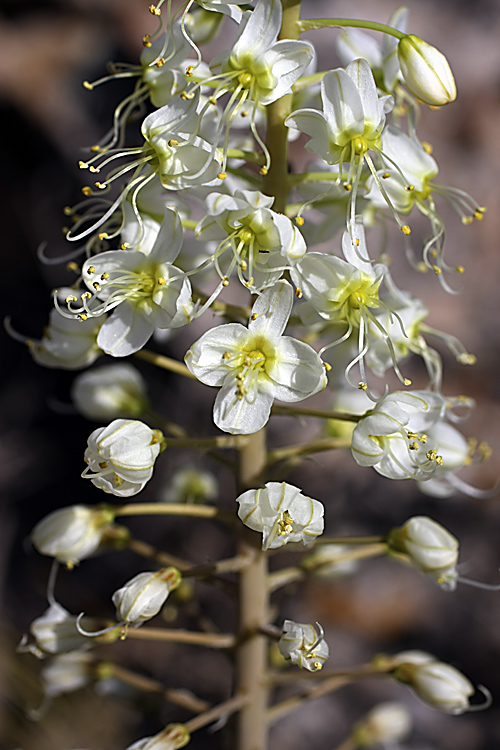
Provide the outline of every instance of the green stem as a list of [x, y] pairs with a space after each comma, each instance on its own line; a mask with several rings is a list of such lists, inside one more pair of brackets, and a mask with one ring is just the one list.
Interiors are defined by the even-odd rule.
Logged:
[[320, 19], [307, 19], [298, 21], [299, 32], [302, 33], [306, 31], [330, 27], [336, 27], [361, 28], [376, 31], [390, 35], [398, 39], [402, 39], [406, 34], [395, 28], [388, 25], [362, 19], [340, 18], [324, 18]]
[[189, 370], [184, 363], [173, 359], [150, 351], [145, 349], [142, 349], [134, 354], [134, 356], [156, 366], [184, 376], [193, 379], [197, 379]]
[[343, 438], [325, 438], [305, 444], [295, 445], [277, 449], [268, 453], [268, 457], [267, 468], [278, 462], [306, 455], [313, 453], [327, 451], [342, 448], [350, 448], [352, 440]]
[[234, 635], [230, 634], [195, 632], [179, 629], [153, 628], [147, 627], [138, 629], [130, 628], [127, 632], [127, 638], [143, 640], [181, 643], [193, 645], [203, 646], [216, 649], [227, 649], [232, 648], [235, 644], [236, 640]]
[[115, 517], [122, 516], [153, 515], [170, 515], [190, 517], [209, 518], [214, 518], [223, 515], [223, 512], [214, 506], [204, 505], [193, 505], [169, 503], [129, 503], [131, 504], [120, 506], [107, 506], [114, 512]]
[[214, 707], [194, 718], [184, 724], [187, 730], [191, 733], [215, 721], [221, 717], [226, 717], [239, 710], [241, 710], [248, 704], [248, 697], [244, 695], [238, 695]]
[[375, 536], [348, 536], [344, 537], [340, 536], [336, 537], [321, 537], [316, 540], [315, 544], [328, 544], [351, 545], [382, 545], [385, 547], [385, 536]]
[[359, 422], [362, 417], [358, 415], [340, 411], [313, 409], [305, 407], [300, 407], [285, 405], [273, 405], [272, 410], [272, 414], [288, 416], [289, 415], [306, 416], [343, 421], [355, 422]]

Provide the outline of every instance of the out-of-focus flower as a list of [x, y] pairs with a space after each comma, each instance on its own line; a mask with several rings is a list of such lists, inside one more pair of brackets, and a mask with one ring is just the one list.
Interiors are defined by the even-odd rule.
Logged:
[[353, 740], [359, 748], [371, 747], [380, 743], [393, 743], [404, 739], [410, 732], [412, 723], [410, 713], [403, 704], [395, 702], [385, 702], [377, 705], [360, 721], [354, 725], [351, 735]]
[[147, 407], [146, 384], [142, 376], [132, 365], [124, 363], [103, 366], [81, 374], [74, 381], [71, 392], [72, 398], [79, 412], [89, 419], [96, 420], [103, 420], [127, 417], [136, 417], [141, 415]]
[[37, 550], [42, 554], [55, 557], [59, 561], [71, 566], [83, 559], [92, 555], [98, 548], [104, 533], [111, 525], [114, 519], [113, 510], [104, 508], [75, 505], [55, 511], [40, 521], [35, 527], [32, 533], [32, 541]]

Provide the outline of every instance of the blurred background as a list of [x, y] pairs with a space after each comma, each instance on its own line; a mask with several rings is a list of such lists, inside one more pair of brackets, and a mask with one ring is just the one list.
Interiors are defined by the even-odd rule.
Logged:
[[[80, 82], [101, 77], [109, 60], [136, 63], [143, 35], [155, 28], [146, 0], [0, 0], [0, 117], [2, 165], [0, 204], [2, 312], [22, 334], [40, 338], [51, 307], [50, 289], [73, 280], [63, 267], [42, 265], [36, 259], [37, 246], [47, 240], [49, 256], [65, 253], [63, 207], [79, 200], [86, 177], [76, 166], [84, 145], [93, 144], [107, 130], [116, 103], [130, 91], [127, 82], [115, 82], [88, 93]], [[30, 721], [26, 713], [40, 705], [39, 664], [32, 656], [14, 653], [21, 636], [46, 608], [45, 591], [50, 562], [32, 550], [28, 533], [44, 515], [67, 504], [102, 502], [102, 493], [79, 478], [87, 436], [96, 426], [71, 410], [69, 393], [74, 373], [37, 367], [26, 348], [2, 333], [0, 469], [0, 574], [2, 623], [0, 631], [0, 745], [11, 750], [117, 750], [173, 721], [185, 721], [190, 714], [150, 696], [110, 684], [104, 695], [90, 687], [56, 700], [39, 722]], [[447, 228], [448, 260], [466, 267], [463, 295], [445, 295], [434, 276], [417, 276], [393, 254], [399, 285], [420, 296], [431, 309], [430, 324], [457, 335], [479, 360], [474, 368], [459, 367], [443, 349], [446, 394], [475, 397], [478, 405], [463, 431], [491, 444], [494, 457], [464, 477], [481, 488], [494, 485], [500, 465], [499, 293], [500, 271], [500, 148], [500, 4], [495, 0], [440, 0], [409, 0], [410, 30], [441, 49], [448, 57], [458, 85], [458, 101], [438, 111], [422, 110], [419, 137], [433, 144], [442, 183], [463, 188], [488, 209], [485, 219], [466, 228], [445, 204], [440, 206]], [[443, 592], [415, 571], [384, 560], [362, 565], [356, 577], [299, 586], [283, 604], [280, 617], [321, 622], [328, 635], [331, 667], [362, 663], [378, 652], [420, 647], [461, 669], [474, 684], [486, 684], [498, 701], [500, 694], [500, 594], [460, 586], [454, 594]], [[357, 466], [347, 454], [326, 454], [305, 463], [286, 478], [326, 504], [329, 534], [381, 534], [413, 515], [430, 515], [460, 539], [464, 574], [493, 583], [500, 581], [500, 501], [454, 497], [446, 501], [427, 498], [411, 483], [394, 483]], [[404, 687], [369, 680], [312, 703], [276, 725], [272, 740], [274, 750], [333, 750], [363, 713], [379, 700], [402, 699], [416, 720], [408, 746], [417, 750], [489, 750], [500, 745], [500, 713], [496, 703], [487, 713], [450, 717], [422, 705]], [[171, 687], [195, 688], [200, 698], [214, 704], [231, 695], [231, 659], [225, 654], [192, 648], [126, 641], [99, 652]], [[111, 553], [93, 558], [71, 573], [61, 572], [56, 597], [70, 611], [112, 616], [110, 593], [149, 564], [130, 553]], [[211, 419], [212, 391], [137, 361], [148, 382], [155, 410], [201, 435], [215, 434]], [[199, 563], [231, 555], [233, 549], [223, 529], [210, 524], [173, 520], [159, 525], [137, 520], [127, 524], [136, 536]], [[175, 626], [226, 630], [233, 625], [233, 608], [226, 598], [200, 583], [194, 599], [174, 600], [163, 616]], [[352, 16], [386, 22], [397, 4], [386, 0], [306, 0], [303, 17]], [[177, 453], [158, 462], [154, 478], [140, 498], [156, 500], [172, 470], [196, 458], [190, 453]], [[314, 433], [314, 424], [279, 418], [270, 430], [276, 445]], [[338, 66], [330, 29], [310, 35], [319, 52], [319, 69]], [[197, 464], [218, 474], [225, 503], [233, 502], [235, 487], [228, 473], [203, 457]], [[193, 750], [225, 747], [223, 734], [199, 732], [192, 739]], [[193, 336], [189, 331], [160, 346], [164, 353], [181, 359]]]

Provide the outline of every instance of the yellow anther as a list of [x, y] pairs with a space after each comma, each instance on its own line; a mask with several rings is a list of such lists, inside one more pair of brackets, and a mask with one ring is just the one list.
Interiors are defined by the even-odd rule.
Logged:
[[90, 299], [92, 296], [90, 292], [86, 291], [81, 296], [81, 300], [83, 300]]
[[472, 437], [467, 440], [469, 454], [473, 455], [476, 450], [478, 445], [478, 441], [476, 437]]
[[91, 165], [90, 164], [89, 169], [90, 172], [95, 174], [100, 173], [100, 169]]
[[267, 175], [268, 174], [268, 170], [267, 167], [263, 166], [262, 166], [259, 171], [260, 175], [263, 176]]
[[167, 284], [167, 280], [165, 278], [161, 277], [160, 276], [157, 280], [157, 283], [162, 286]]
[[481, 442], [478, 447], [478, 453], [479, 451], [481, 461], [487, 460], [491, 457], [492, 453], [492, 449], [491, 448], [487, 442]]
[[93, 90], [94, 87], [93, 86], [89, 81], [85, 80], [84, 82], [83, 80], [83, 87], [88, 90]]
[[71, 261], [67, 264], [66, 269], [69, 271], [75, 272], [79, 272], [79, 266], [73, 261]]
[[332, 367], [328, 362], [323, 362], [323, 365], [325, 369], [327, 372], [331, 371]]
[[479, 221], [482, 221], [484, 214], [480, 211], [476, 210], [474, 213], [474, 218]]
[[67, 561], [65, 565], [66, 565], [66, 569], [69, 571], [71, 571], [74, 569], [75, 565], [72, 561]]
[[219, 180], [225, 180], [227, 177], [227, 173], [223, 172], [219, 172], [217, 176]]
[[419, 438], [418, 438], [421, 443], [424, 444], [427, 442], [428, 438], [426, 434], [422, 433]]
[[72, 302], [76, 302], [77, 301], [77, 297], [73, 295], [68, 295], [65, 299], [66, 304], [68, 304]]
[[163, 67], [165, 64], [165, 59], [162, 57], [157, 60], [155, 64], [157, 68]]
[[366, 383], [361, 381], [361, 382], [358, 383], [358, 389], [365, 391], [367, 390], [367, 385]]
[[192, 77], [193, 73], [193, 71], [195, 68], [195, 66], [194, 65], [191, 65], [187, 66], [185, 73], [187, 77]]
[[402, 225], [401, 227], [401, 231], [407, 236], [411, 234], [411, 228], [407, 225]]
[[408, 432], [407, 435], [408, 439], [417, 439], [418, 437], [418, 433], [414, 432]]
[[360, 245], [360, 241], [357, 237], [355, 240], [355, 243], [358, 248]]
[[317, 661], [313, 663], [314, 671], [320, 671], [323, 667], [322, 663]]
[[461, 219], [462, 224], [464, 225], [468, 225], [472, 224], [473, 220], [473, 217], [471, 216], [463, 216]]
[[240, 116], [243, 118], [248, 117], [249, 113], [248, 111], [242, 111], [241, 113], [240, 111]]
[[435, 460], [437, 455], [437, 451], [433, 449], [430, 449], [432, 450], [427, 451], [426, 456], [428, 460], [433, 461]]
[[249, 318], [253, 321], [254, 321], [258, 318], [258, 314], [256, 313], [252, 313], [251, 317]]
[[172, 147], [180, 145], [179, 144], [179, 142], [175, 139], [170, 139], [168, 142], [168, 146]]
[[149, 34], [147, 34], [143, 37], [142, 42], [144, 47], [151, 47], [151, 35]]
[[476, 212], [480, 212], [478, 213], [482, 214], [486, 213], [487, 209], [488, 208], [484, 207], [479, 206], [477, 207], [476, 208]]
[[126, 250], [130, 247], [130, 243], [126, 242], [125, 242], [121, 244], [120, 247], [121, 250]]
[[441, 455], [437, 455], [435, 460], [437, 465], [442, 466], [444, 462], [444, 460], [442, 456]]
[[95, 268], [93, 265], [88, 267], [87, 272], [90, 276], [91, 275], [95, 272]]
[[413, 383], [412, 382], [410, 379], [406, 378], [404, 378], [403, 382], [405, 386], [409, 386]]
[[413, 442], [409, 444], [409, 449], [413, 451], [417, 451], [419, 448], [420, 447], [418, 443], [417, 442]]
[[98, 234], [98, 239], [101, 241], [108, 238], [108, 236], [109, 236], [107, 232], [102, 232]]
[[88, 315], [85, 313], [81, 313], [77, 316], [81, 321], [86, 322], [84, 321], [88, 320]]
[[390, 178], [391, 174], [391, 173], [387, 171], [383, 173], [382, 176], [383, 179], [387, 179]]
[[150, 5], [148, 9], [151, 14], [156, 16], [160, 16], [161, 14], [161, 10], [154, 5], [152, 5], [154, 4]]
[[121, 486], [122, 485], [124, 480], [115, 473], [113, 476], [113, 481], [117, 486]]
[[433, 150], [433, 145], [426, 141], [422, 141], [424, 142], [421, 142], [422, 147], [425, 153], [430, 154], [428, 155], [432, 154]]
[[352, 188], [352, 184], [350, 183], [345, 182], [344, 184], [343, 182], [343, 186], [346, 191], [350, 191]]
[[108, 272], [104, 272], [101, 276], [101, 280], [104, 281], [108, 279], [109, 279], [109, 274]]
[[409, 192], [414, 191], [415, 189], [414, 185], [410, 185], [412, 184], [405, 186], [405, 190]]
[[435, 265], [433, 265], [432, 268], [436, 274], [436, 275], [440, 275], [442, 273], [442, 269]]
[[217, 99], [215, 97], [211, 97], [210, 96], [209, 101], [212, 105], [216, 105], [217, 103]]
[[297, 216], [295, 220], [296, 224], [300, 227], [304, 225], [305, 221], [303, 217], [301, 216]]
[[70, 216], [73, 214], [73, 210], [71, 207], [67, 206], [65, 206], [63, 210], [63, 212], [66, 216]]
[[101, 289], [101, 287], [98, 282], [93, 282], [93, 287], [96, 291], [100, 291]]
[[417, 263], [417, 270], [422, 273], [427, 273], [429, 269], [423, 261], [421, 261]]
[[253, 286], [254, 282], [254, 278], [252, 275], [245, 283], [245, 285], [247, 288], [251, 288]]
[[95, 152], [101, 152], [101, 146], [98, 145], [94, 145], [90, 147], [90, 151]]
[[223, 355], [223, 359], [227, 359], [226, 360], [230, 359], [232, 355], [231, 354], [229, 351], [225, 351]]
[[227, 276], [224, 276], [222, 279], [222, 284], [225, 288], [226, 287], [229, 285], [229, 280]]
[[79, 168], [82, 169], [86, 169], [90, 166], [87, 163], [81, 160], [78, 163]]
[[455, 270], [459, 273], [464, 273], [465, 271], [464, 267], [460, 265], [459, 265], [455, 267]]
[[87, 186], [83, 186], [85, 187], [82, 187], [81, 192], [87, 197], [92, 195], [92, 191], [91, 187]]
[[298, 299], [302, 298], [303, 294], [302, 290], [298, 287], [295, 290], [295, 295]]
[[107, 184], [106, 183], [94, 182], [95, 186], [100, 189], [103, 190], [107, 188]]
[[194, 95], [195, 95], [194, 92], [182, 92], [181, 95], [180, 95], [183, 100], [189, 100], [193, 99]]

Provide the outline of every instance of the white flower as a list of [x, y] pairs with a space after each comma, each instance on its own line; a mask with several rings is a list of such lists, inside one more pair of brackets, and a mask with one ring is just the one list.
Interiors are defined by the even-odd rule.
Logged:
[[88, 438], [88, 445], [83, 458], [88, 465], [81, 477], [90, 478], [93, 484], [108, 493], [123, 497], [134, 495], [140, 492], [152, 475], [155, 461], [160, 451], [162, 436], [158, 431], [152, 430], [142, 422], [123, 419], [116, 419], [107, 426], [94, 430]]
[[[347, 545], [335, 544], [322, 544], [317, 546], [313, 551], [302, 559], [301, 566], [308, 574], [323, 578], [335, 578], [340, 577], [354, 573], [358, 566], [358, 561], [351, 558], [352, 548]], [[353, 391], [357, 393], [360, 391]]]
[[450, 665], [439, 661], [431, 655], [423, 652], [408, 651], [398, 654], [395, 658], [396, 667], [393, 672], [393, 676], [399, 681], [411, 687], [421, 700], [433, 707], [454, 715], [459, 715], [470, 709], [469, 699], [475, 692], [474, 686], [463, 674]]
[[69, 318], [61, 314], [56, 308], [50, 312], [48, 325], [41, 340], [36, 341], [26, 340], [33, 358], [36, 363], [45, 367], [67, 369], [71, 370], [83, 368], [93, 363], [102, 353], [97, 343], [98, 333], [106, 318], [105, 316], [98, 320], [91, 318], [84, 321], [78, 320], [74, 317]]
[[[97, 344], [103, 351], [113, 356], [126, 356], [141, 349], [151, 336], [156, 328], [173, 328], [184, 325], [189, 322], [192, 310], [191, 289], [189, 281], [183, 272], [172, 264], [180, 251], [183, 235], [181, 222], [176, 212], [166, 208], [165, 215], [151, 252], [147, 256], [141, 252], [107, 251], [87, 259], [82, 268], [82, 277], [89, 290], [80, 295], [81, 305], [78, 309], [71, 306], [78, 301], [76, 295], [69, 295], [66, 300], [70, 312], [64, 315], [78, 316], [84, 321], [91, 317], [96, 317], [114, 309], [114, 314], [102, 325], [97, 338]], [[93, 304], [96, 298], [102, 302], [97, 305]]]
[[[232, 269], [236, 264], [240, 280], [250, 289], [259, 290], [269, 285], [281, 277], [286, 266], [292, 266], [306, 253], [306, 244], [300, 232], [284, 214], [280, 214], [271, 210], [274, 199], [257, 191], [241, 190], [237, 189], [233, 195], [212, 192], [205, 201], [207, 210], [205, 217], [200, 221], [195, 231], [196, 238], [203, 241], [212, 240], [220, 240], [213, 256], [216, 268], [220, 267], [219, 257], [228, 250], [232, 250], [228, 269]], [[229, 276], [230, 270], [227, 270], [225, 276]]]
[[238, 515], [245, 525], [254, 530], [263, 533], [262, 549], [271, 549], [280, 547], [290, 542], [301, 542], [305, 545], [311, 542], [324, 531], [324, 507], [320, 502], [302, 494], [300, 489], [284, 482], [267, 482], [264, 488], [244, 492], [236, 500], [239, 504]]
[[171, 591], [176, 589], [181, 584], [181, 575], [177, 569], [172, 567], [167, 567], [154, 572], [146, 572], [138, 574], [113, 594], [112, 601], [116, 608], [116, 616], [119, 622], [132, 627], [138, 627], [145, 621], [153, 617], [159, 612]]
[[141, 374], [131, 364], [121, 363], [117, 364], [106, 365], [79, 375], [73, 383], [71, 391], [72, 399], [79, 412], [89, 419], [96, 420], [110, 419], [122, 417], [132, 417], [141, 415], [147, 407], [146, 384]]
[[387, 540], [388, 550], [406, 555], [411, 563], [435, 580], [440, 585], [448, 590], [455, 590], [458, 575], [457, 564], [459, 549], [458, 540], [454, 537], [442, 526], [428, 517], [417, 516], [411, 518], [401, 527], [393, 529], [389, 534]]
[[340, 68], [327, 72], [321, 81], [322, 112], [312, 109], [303, 109], [293, 112], [284, 123], [312, 137], [306, 145], [306, 149], [317, 154], [328, 164], [333, 164], [354, 161], [361, 163], [364, 155], [369, 149], [381, 150], [381, 136], [385, 123], [385, 115], [392, 106], [392, 97], [388, 96], [379, 97], [371, 70], [366, 59], [357, 59], [350, 63], [345, 70]]
[[57, 655], [41, 670], [41, 675], [44, 691], [47, 696], [52, 698], [66, 693], [75, 691], [90, 683], [92, 676], [92, 666], [93, 658], [88, 652], [82, 651], [73, 651], [69, 653]]
[[181, 724], [169, 724], [163, 731], [152, 737], [147, 737], [135, 742], [126, 749], [128, 750], [179, 750], [187, 745], [190, 740], [190, 736], [186, 727]]
[[457, 92], [453, 75], [446, 57], [434, 47], [425, 42], [415, 35], [408, 35], [400, 39], [398, 46], [398, 57], [405, 84], [412, 93], [424, 103], [435, 106], [440, 106], [455, 100]]
[[41, 554], [55, 557], [60, 562], [66, 563], [70, 566], [91, 555], [98, 549], [104, 532], [109, 528], [115, 518], [112, 510], [79, 505], [75, 505], [55, 511], [44, 518], [36, 525], [32, 533], [32, 543]]
[[186, 354], [185, 361], [190, 371], [202, 382], [208, 385], [221, 387], [214, 406], [214, 422], [222, 430], [236, 434], [247, 434], [255, 432], [266, 424], [274, 398], [287, 402], [300, 401], [324, 388], [326, 384], [326, 375], [320, 357], [310, 346], [293, 338], [282, 335], [288, 320], [293, 304], [293, 290], [288, 282], [280, 281], [260, 295], [254, 305], [248, 328], [236, 323], [219, 326], [205, 333]]
[[79, 649], [86, 643], [86, 639], [77, 631], [76, 624], [77, 617], [71, 614], [57, 602], [53, 601], [45, 612], [31, 623], [30, 632], [34, 639], [35, 643], [28, 643], [26, 634], [17, 648], [18, 653], [29, 652], [41, 659], [50, 654], [58, 654], [65, 653]]
[[279, 651], [284, 658], [294, 664], [309, 671], [319, 671], [329, 656], [329, 648], [324, 638], [324, 632], [320, 625], [316, 623], [320, 631], [319, 636], [313, 625], [299, 623], [286, 619], [283, 624], [283, 631], [278, 644]]
[[210, 471], [204, 471], [193, 465], [187, 465], [180, 468], [174, 472], [166, 487], [161, 491], [161, 499], [163, 502], [186, 503], [201, 503], [215, 499], [218, 495], [218, 483], [216, 477]]
[[353, 739], [358, 747], [370, 747], [374, 745], [396, 742], [405, 738], [410, 733], [412, 722], [410, 713], [403, 704], [395, 702], [384, 702], [377, 705], [360, 721], [354, 725], [352, 733]]

